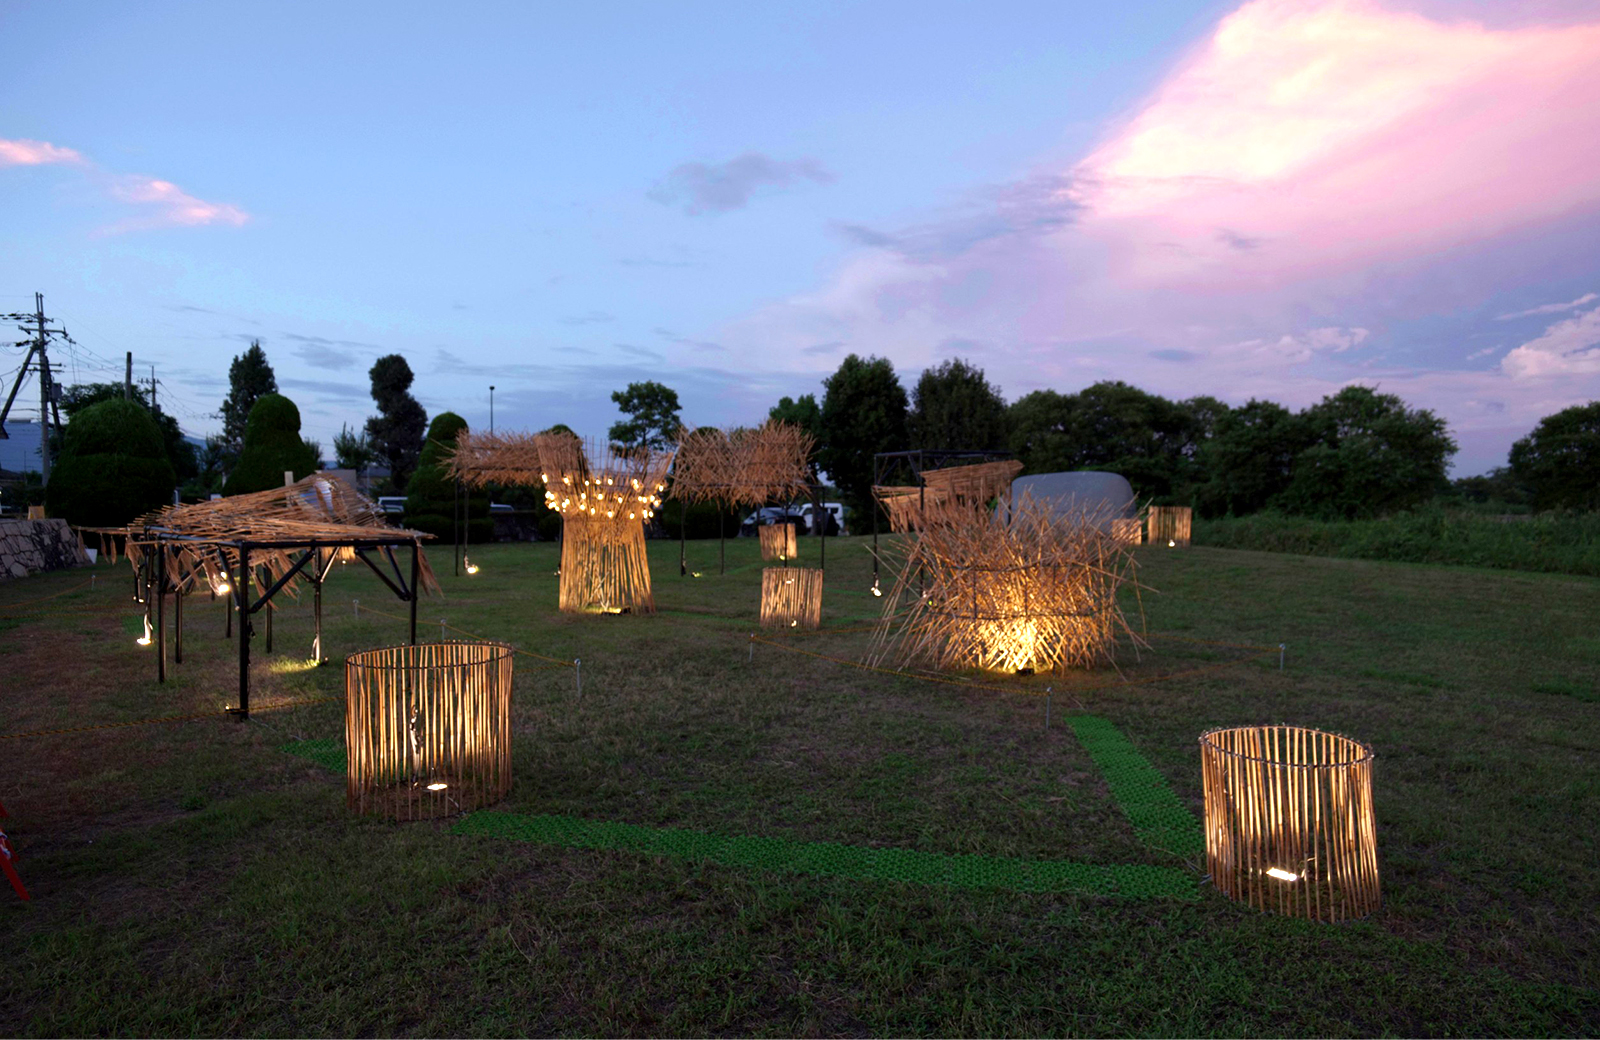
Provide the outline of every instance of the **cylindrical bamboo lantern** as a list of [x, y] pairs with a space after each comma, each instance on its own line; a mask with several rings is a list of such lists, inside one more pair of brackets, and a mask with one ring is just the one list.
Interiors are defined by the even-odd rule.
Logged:
[[510, 712], [513, 664], [511, 648], [497, 643], [437, 642], [372, 649], [349, 655], [346, 664], [347, 805], [351, 810], [408, 820], [430, 818], [478, 808], [504, 798], [511, 786]]
[[1381, 904], [1371, 783], [1374, 756], [1370, 747], [1355, 740], [1316, 730], [1287, 726], [1252, 726], [1212, 730], [1201, 736], [1207, 858], [1210, 875], [1217, 888], [1227, 896], [1263, 910], [1328, 922], [1364, 917]]
[[780, 567], [763, 569], [760, 623], [766, 627], [793, 627], [816, 628], [820, 626], [823, 574], [821, 569]]
[[651, 613], [655, 611], [643, 524], [641, 520], [571, 515], [564, 517], [559, 590], [559, 609], [566, 612]]
[[1148, 514], [1148, 530], [1147, 541], [1153, 545], [1166, 545], [1170, 547], [1189, 547], [1191, 540], [1192, 508], [1183, 506], [1150, 506]]
[[793, 524], [783, 523], [762, 526], [758, 529], [761, 552], [763, 560], [791, 560], [798, 557], [797, 529]]
[[1111, 523], [1111, 533], [1113, 540], [1120, 544], [1137, 546], [1143, 543], [1143, 525], [1139, 519], [1135, 518], [1112, 518]]

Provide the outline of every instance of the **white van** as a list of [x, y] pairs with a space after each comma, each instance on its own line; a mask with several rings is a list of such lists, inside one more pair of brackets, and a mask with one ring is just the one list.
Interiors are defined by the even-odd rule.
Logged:
[[[845, 532], [845, 516], [848, 510], [841, 503], [833, 502], [823, 503], [822, 508], [831, 514], [832, 520], [828, 530], [828, 534], [841, 534]], [[805, 503], [798, 511], [800, 516], [804, 517], [806, 533], [813, 535], [820, 534], [812, 503]]]

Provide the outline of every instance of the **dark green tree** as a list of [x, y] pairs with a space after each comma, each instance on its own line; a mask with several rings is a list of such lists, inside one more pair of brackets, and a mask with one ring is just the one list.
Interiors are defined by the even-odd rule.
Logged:
[[[199, 473], [199, 465], [195, 447], [185, 437], [176, 419], [168, 412], [152, 414], [161, 432], [167, 456], [180, 483], [190, 481]], [[73, 385], [62, 392], [60, 407], [69, 422], [81, 410], [107, 400], [123, 399], [125, 386], [121, 383], [90, 383]], [[148, 392], [136, 384], [132, 388], [131, 401], [149, 410]], [[53, 449], [59, 451], [59, 441]]]
[[227, 455], [221, 436], [207, 436], [203, 445], [196, 454], [197, 471], [194, 477], [183, 485], [182, 493], [186, 500], [202, 500], [214, 493], [220, 493], [226, 477]]
[[769, 420], [791, 423], [812, 435], [813, 439], [820, 443], [821, 435], [821, 411], [814, 394], [805, 394], [796, 399], [785, 396], [781, 398], [778, 404], [769, 410]]
[[422, 449], [427, 420], [425, 411], [409, 391], [414, 381], [414, 375], [403, 355], [391, 354], [378, 359], [369, 371], [372, 395], [380, 413], [368, 419], [366, 425], [367, 437], [377, 458], [389, 466], [391, 483], [396, 491], [405, 491], [411, 473], [415, 470]]
[[246, 424], [256, 401], [264, 395], [276, 393], [278, 388], [274, 373], [258, 340], [255, 340], [245, 352], [233, 358], [229, 371], [229, 392], [220, 409], [223, 426], [222, 438], [230, 460], [236, 459], [242, 450]]
[[907, 449], [907, 396], [888, 359], [874, 357], [865, 359], [853, 354], [846, 357], [836, 372], [824, 380], [824, 396], [821, 408], [821, 434], [817, 454], [817, 462], [838, 488], [843, 501], [856, 517], [865, 522], [873, 505], [874, 453]]
[[1007, 418], [1006, 405], [999, 391], [988, 383], [982, 370], [960, 359], [952, 359], [923, 372], [912, 392], [912, 402], [907, 421], [909, 442], [916, 447], [934, 449], [1002, 449], [1007, 444]]
[[342, 424], [340, 433], [335, 435], [333, 441], [337, 468], [354, 470], [358, 476], [362, 475], [377, 457], [364, 430], [351, 430], [347, 424]]
[[1192, 456], [1197, 437], [1197, 419], [1187, 408], [1119, 381], [1102, 381], [1070, 396], [1051, 391], [1036, 391], [1021, 398], [1010, 407], [1011, 447], [1030, 473], [1088, 470], [1112, 471], [1125, 476], [1138, 494], [1164, 502], [1192, 483]]
[[644, 448], [661, 449], [676, 440], [681, 423], [679, 399], [675, 391], [656, 381], [633, 382], [625, 390], [613, 392], [611, 398], [627, 418], [611, 425], [608, 436], [613, 444], [630, 449]]
[[301, 421], [297, 406], [289, 398], [276, 394], [265, 394], [257, 400], [246, 424], [243, 448], [224, 485], [223, 494], [228, 496], [268, 490], [284, 486], [286, 472], [291, 472], [297, 481], [317, 470], [320, 461], [300, 436]]
[[[430, 424], [417, 468], [409, 481], [404, 520], [406, 527], [428, 532], [452, 544], [455, 537], [456, 481], [448, 472], [446, 465], [460, 432], [468, 428], [467, 420], [449, 411], [437, 414]], [[493, 523], [489, 514], [489, 495], [481, 489], [463, 488], [461, 492], [466, 504], [465, 539], [471, 543], [493, 540]]]
[[122, 526], [141, 514], [171, 503], [177, 481], [160, 430], [147, 408], [119, 397], [80, 409], [68, 424], [59, 460], [45, 493], [48, 513], [80, 526]]
[[1525, 509], [1532, 503], [1531, 488], [1508, 466], [1493, 467], [1487, 474], [1456, 478], [1451, 481], [1451, 497], [1463, 504], [1478, 506], [1497, 507], [1503, 512], [1506, 508]]
[[1446, 473], [1449, 459], [1458, 450], [1443, 420], [1427, 409], [1411, 409], [1396, 395], [1380, 394], [1370, 388], [1350, 385], [1305, 410], [1297, 417], [1310, 444], [1295, 457], [1290, 484], [1279, 499], [1285, 511], [1323, 518], [1356, 518], [1376, 516], [1417, 506], [1448, 487]]
[[1585, 405], [1573, 406], [1543, 418], [1529, 435], [1514, 442], [1509, 457], [1511, 473], [1529, 489], [1534, 508], [1600, 509], [1600, 400]]
[[1264, 508], [1289, 486], [1295, 457], [1310, 444], [1308, 426], [1298, 421], [1289, 410], [1274, 402], [1252, 399], [1245, 405], [1219, 416], [1211, 436], [1201, 443], [1197, 453], [1198, 466], [1205, 476], [1197, 491], [1197, 507], [1207, 516], [1251, 514]]

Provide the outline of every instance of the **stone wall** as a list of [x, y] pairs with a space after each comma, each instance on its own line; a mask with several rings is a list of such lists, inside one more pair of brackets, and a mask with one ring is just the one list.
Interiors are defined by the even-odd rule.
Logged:
[[41, 520], [0, 520], [0, 581], [23, 577], [41, 571], [63, 569], [89, 563], [78, 537], [63, 519]]

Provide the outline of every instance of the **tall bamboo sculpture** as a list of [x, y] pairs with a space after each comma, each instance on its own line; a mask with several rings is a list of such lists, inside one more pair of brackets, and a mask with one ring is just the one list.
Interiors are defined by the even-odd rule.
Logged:
[[[768, 502], [791, 499], [809, 491], [811, 482], [809, 459], [815, 440], [799, 426], [771, 420], [759, 427], [726, 432], [711, 426], [681, 433], [670, 495], [687, 505], [710, 502], [729, 509], [761, 506]], [[793, 560], [798, 550], [791, 527], [785, 557]], [[768, 541], [771, 537], [761, 530], [763, 559], [770, 559]]]
[[1153, 545], [1165, 545], [1169, 547], [1188, 547], [1191, 543], [1192, 508], [1183, 506], [1150, 506], [1148, 516], [1148, 542]]
[[1116, 639], [1126, 635], [1136, 647], [1146, 645], [1124, 616], [1116, 596], [1121, 585], [1134, 580], [1134, 561], [1127, 545], [1110, 535], [1102, 517], [1087, 510], [1061, 511], [1025, 495], [1008, 510], [991, 510], [979, 504], [944, 503], [919, 510], [916, 527], [888, 550], [891, 567], [898, 571], [868, 662], [875, 664], [920, 664], [943, 669], [980, 669], [1020, 672], [1083, 668], [1112, 660]]
[[444, 642], [381, 648], [349, 655], [346, 665], [347, 806], [355, 812], [384, 814], [397, 819], [423, 819], [470, 810], [504, 799], [511, 786], [510, 708], [512, 691], [513, 653], [509, 646], [482, 643]]
[[1222, 894], [1260, 909], [1328, 923], [1369, 915], [1381, 905], [1372, 792], [1373, 751], [1361, 742], [1321, 731], [1289, 726], [1250, 726], [1209, 731], [1201, 736], [1207, 863], [1212, 880]]
[[647, 613], [655, 611], [643, 527], [659, 507], [673, 453], [648, 450], [626, 450], [587, 443], [570, 434], [486, 434], [463, 430], [458, 437], [450, 466], [455, 477], [471, 485], [501, 483], [527, 486], [543, 483], [547, 505], [564, 517], [559, 608], [568, 612]]

